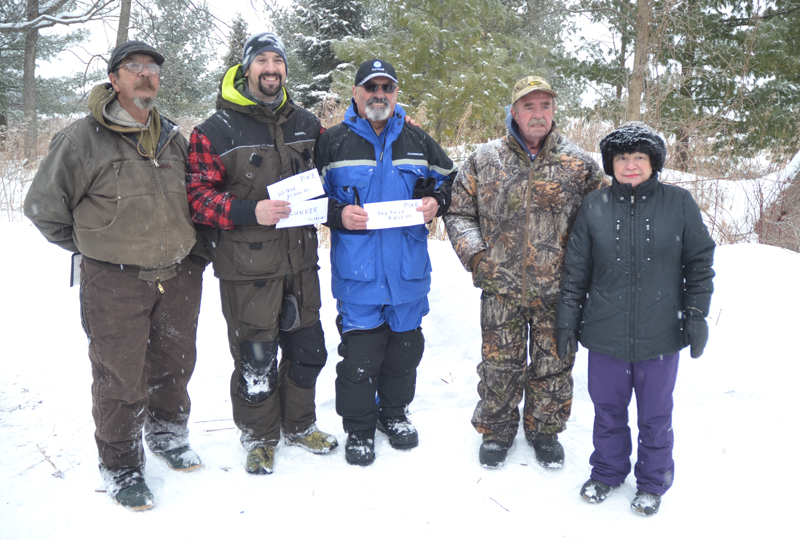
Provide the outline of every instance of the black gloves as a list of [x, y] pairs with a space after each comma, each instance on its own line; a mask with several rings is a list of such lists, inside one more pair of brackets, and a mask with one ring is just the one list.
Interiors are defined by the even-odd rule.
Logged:
[[556, 331], [556, 349], [558, 358], [565, 361], [570, 353], [575, 354], [577, 350], [578, 331], [569, 329], [557, 328]]
[[419, 199], [428, 196], [432, 197], [436, 199], [439, 207], [436, 217], [440, 217], [444, 215], [449, 208], [451, 201], [451, 195], [452, 177], [446, 180], [436, 189], [436, 179], [431, 177], [425, 178], [420, 177], [416, 182], [413, 193], [412, 198]]
[[683, 342], [684, 346], [689, 345], [691, 358], [698, 358], [702, 355], [708, 339], [708, 327], [705, 319], [700, 312], [696, 314], [691, 313], [685, 316], [683, 327]]

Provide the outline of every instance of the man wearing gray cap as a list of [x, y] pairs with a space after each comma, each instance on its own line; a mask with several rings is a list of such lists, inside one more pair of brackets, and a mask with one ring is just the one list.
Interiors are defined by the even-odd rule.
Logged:
[[204, 227], [215, 274], [220, 280], [221, 302], [228, 329], [229, 346], [235, 364], [230, 389], [234, 421], [241, 431], [240, 440], [247, 454], [244, 467], [249, 474], [263, 475], [273, 473], [276, 448], [283, 432], [284, 444], [299, 446], [315, 454], [327, 454], [338, 446], [336, 438], [316, 427], [315, 391], [317, 378], [328, 358], [319, 313], [321, 302], [319, 285], [316, 228], [311, 225], [277, 228], [278, 221], [290, 215], [289, 202], [270, 199], [267, 186], [314, 168], [313, 149], [321, 130], [320, 122], [312, 113], [294, 104], [284, 86], [288, 72], [284, 44], [278, 36], [269, 32], [253, 35], [244, 44], [242, 63], [231, 67], [222, 80], [216, 113], [195, 128], [190, 137], [187, 183], [188, 195], [194, 221]]
[[196, 363], [195, 341], [205, 260], [195, 244], [195, 232], [185, 195], [185, 157], [188, 145], [175, 124], [157, 112], [155, 105], [164, 57], [144, 42], [130, 41], [115, 47], [108, 63], [109, 82], [93, 88], [88, 101], [91, 114], [57, 133], [32, 182], [25, 201], [25, 214], [50, 242], [81, 256], [80, 269], [81, 321], [89, 339], [89, 355], [93, 374], [92, 399], [100, 468], [109, 495], [130, 510], [144, 510], [153, 507], [153, 496], [144, 481], [142, 430], [149, 449], [172, 469], [187, 472], [201, 467], [201, 461], [189, 445], [187, 427], [191, 403], [186, 389]]
[[524, 399], [523, 423], [526, 440], [533, 447], [537, 461], [545, 468], [563, 467], [564, 451], [556, 436], [565, 429], [572, 404], [574, 349], [564, 358], [557, 357], [554, 322], [567, 240], [583, 196], [603, 185], [603, 172], [590, 156], [560, 134], [554, 121], [556, 94], [543, 78], [531, 75], [515, 83], [506, 120], [509, 135], [482, 145], [470, 156], [454, 181], [452, 206], [445, 220], [448, 235], [464, 267], [472, 273], [474, 285], [483, 290], [481, 301], [482, 359], [478, 366], [480, 399], [471, 421], [483, 438], [479, 453], [480, 465], [492, 468], [502, 466], [517, 434], [520, 420], [518, 405]]

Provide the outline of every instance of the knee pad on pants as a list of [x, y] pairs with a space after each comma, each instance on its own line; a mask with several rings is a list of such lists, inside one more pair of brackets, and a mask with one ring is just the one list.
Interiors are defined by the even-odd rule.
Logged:
[[424, 337], [420, 327], [414, 330], [403, 332], [390, 331], [386, 355], [386, 360], [384, 370], [388, 370], [392, 372], [397, 376], [414, 371], [420, 365], [424, 350]]
[[259, 403], [264, 401], [276, 390], [278, 383], [277, 350], [278, 346], [277, 342], [262, 342], [242, 341], [240, 345], [241, 366], [238, 387], [239, 394], [242, 399], [250, 403]]
[[291, 362], [289, 369], [289, 377], [302, 388], [310, 388], [314, 386], [321, 370], [326, 363], [327, 355], [322, 327], [319, 321], [313, 326], [300, 330], [282, 337], [282, 347], [284, 358], [288, 358]]

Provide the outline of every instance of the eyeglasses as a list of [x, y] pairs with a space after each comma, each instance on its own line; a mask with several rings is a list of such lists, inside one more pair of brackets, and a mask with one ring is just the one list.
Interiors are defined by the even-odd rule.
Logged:
[[383, 92], [387, 94], [393, 93], [398, 87], [398, 85], [394, 83], [388, 83], [380, 85], [373, 83], [366, 83], [362, 85], [366, 92], [371, 93], [377, 92], [378, 88], [382, 88]]
[[134, 74], [138, 74], [142, 72], [146, 68], [151, 75], [159, 75], [161, 70], [161, 66], [157, 64], [143, 64], [135, 62], [130, 62], [120, 66], [126, 69], [130, 72]]

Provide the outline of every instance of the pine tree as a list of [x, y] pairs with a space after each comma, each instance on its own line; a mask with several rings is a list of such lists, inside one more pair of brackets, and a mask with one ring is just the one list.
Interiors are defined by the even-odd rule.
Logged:
[[229, 35], [229, 43], [228, 50], [223, 60], [223, 69], [225, 70], [241, 62], [242, 58], [244, 44], [247, 39], [247, 24], [241, 14], [237, 14], [237, 18], [233, 21]]
[[289, 76], [288, 81], [293, 91], [293, 98], [309, 109], [326, 98], [337, 97], [331, 91], [334, 73], [341, 62], [336, 56], [331, 46], [333, 42], [349, 37], [354, 38], [365, 38], [368, 32], [364, 24], [364, 7], [361, 2], [352, 0], [296, 0], [286, 8], [276, 10], [272, 18], [276, 33], [284, 40], [287, 50]]
[[[514, 82], [523, 76], [531, 74], [549, 75], [550, 71], [547, 58], [553, 53], [546, 43], [536, 41], [527, 25], [535, 15], [527, 9], [537, 6], [532, 2], [501, 0], [380, 0], [370, 5], [370, 17], [375, 29], [371, 38], [362, 40], [350, 38], [338, 42], [333, 46], [337, 55], [351, 63], [350, 71], [339, 79], [348, 95], [354, 71], [360, 63], [375, 56], [390, 62], [396, 69], [400, 83], [399, 100], [439, 142], [458, 142], [468, 133], [472, 135], [481, 134], [484, 139], [504, 133], [504, 106], [508, 104]], [[550, 33], [560, 34], [560, 28], [550, 28]]]
[[158, 98], [158, 109], [172, 118], [184, 116], [205, 117], [213, 108], [218, 81], [218, 70], [208, 70], [214, 54], [215, 41], [213, 37], [214, 20], [205, 3], [189, 4], [180, 0], [153, 0], [145, 5], [141, 4], [136, 5], [132, 17], [131, 29], [135, 35], [134, 39], [145, 41], [155, 47], [166, 59], [162, 67], [160, 88]]
[[[706, 163], [717, 167], [725, 159], [731, 166], [739, 157], [752, 155], [760, 150], [769, 150], [777, 161], [795, 153], [800, 135], [800, 5], [797, 0], [779, 0], [769, 3], [727, 0], [690, 0], [677, 5], [673, 0], [654, 0], [646, 17], [639, 17], [640, 0], [582, 0], [581, 9], [612, 29], [614, 40], [586, 44], [582, 53], [589, 53], [590, 59], [581, 63], [575, 74], [587, 80], [603, 94], [596, 111], [602, 117], [616, 122], [636, 118], [637, 114], [660, 131], [675, 138], [672, 166], [684, 170], [697, 170]], [[642, 86], [633, 88], [633, 52], [641, 51], [644, 64]], [[641, 38], [643, 25], [648, 27], [647, 40]], [[698, 161], [697, 154], [707, 154], [705, 161]]]

